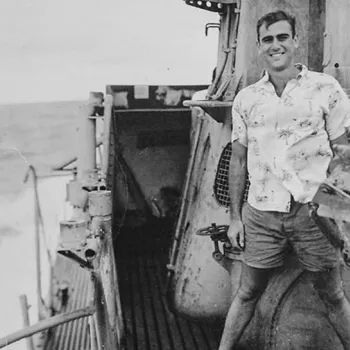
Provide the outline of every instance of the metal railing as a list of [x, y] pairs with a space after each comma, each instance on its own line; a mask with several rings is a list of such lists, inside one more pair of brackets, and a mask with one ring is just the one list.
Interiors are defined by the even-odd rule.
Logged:
[[[51, 316], [53, 292], [52, 280], [54, 264], [50, 251], [47, 245], [42, 214], [38, 192], [38, 177], [34, 167], [30, 164], [24, 181], [28, 181], [30, 173], [33, 177], [35, 217], [35, 244], [37, 281], [36, 288], [37, 294], [39, 322], [33, 325], [29, 325], [29, 320], [27, 299], [24, 294], [20, 297], [24, 328], [0, 339], [0, 349], [25, 338], [27, 339], [27, 349], [34, 350], [34, 345], [32, 336], [55, 327], [83, 317], [89, 317], [91, 349], [98, 350], [103, 348], [120, 349], [123, 336], [123, 321], [119, 297], [117, 273], [113, 250], [113, 241], [111, 225], [111, 192], [100, 190], [104, 187], [108, 166], [109, 139], [113, 100], [112, 96], [108, 95], [105, 102], [104, 111], [104, 132], [103, 139], [86, 140], [88, 146], [80, 145], [80, 151], [84, 153], [79, 161], [80, 154], [56, 166], [53, 170], [63, 170], [74, 161], [78, 161], [78, 179], [81, 183], [81, 189], [84, 189], [84, 176], [88, 177], [89, 185], [91, 185], [91, 173], [96, 171], [96, 148], [103, 146], [103, 153], [100, 149], [101, 170], [100, 179], [96, 178], [96, 185], [97, 191], [93, 190], [89, 194], [89, 209], [90, 219], [88, 225], [89, 229], [86, 239], [85, 259], [86, 264], [81, 264], [82, 259], [71, 250], [64, 250], [68, 255], [62, 254], [71, 259], [90, 271], [93, 284], [93, 296], [91, 305], [68, 313]], [[100, 111], [103, 101], [103, 93], [91, 93], [88, 108], [88, 114], [84, 121], [83, 132], [90, 134], [95, 129], [94, 118], [96, 108]], [[49, 301], [45, 304], [42, 294], [41, 271], [41, 260], [40, 251], [42, 242], [45, 246], [50, 266]], [[95, 154], [86, 154], [93, 149]], [[85, 139], [83, 134], [81, 141]], [[82, 168], [79, 169], [79, 162]]]

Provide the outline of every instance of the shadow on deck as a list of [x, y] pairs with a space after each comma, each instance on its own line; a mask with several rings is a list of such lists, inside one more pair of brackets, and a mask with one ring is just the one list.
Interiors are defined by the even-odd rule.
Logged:
[[166, 275], [166, 266], [168, 259], [169, 238], [166, 233], [168, 231], [158, 227], [148, 227], [146, 228], [122, 232], [116, 241], [115, 248], [120, 284], [121, 302], [123, 310], [126, 334], [126, 345], [128, 350], [204, 350], [212, 350], [217, 348], [220, 340], [221, 330], [208, 326], [186, 320], [170, 312], [165, 295]]
[[[174, 314], [169, 310], [165, 296], [166, 266], [168, 262], [169, 238], [166, 233], [171, 231], [161, 225], [140, 229], [122, 230], [115, 240], [115, 251], [124, 320], [126, 350], [212, 350], [217, 348], [222, 330], [186, 320]], [[54, 306], [58, 313], [63, 313], [87, 306], [91, 299], [92, 284], [90, 277], [90, 273], [65, 257], [58, 256], [54, 270], [55, 282], [61, 286], [67, 285], [67, 301], [63, 295], [55, 298], [56, 302]], [[44, 348], [48, 350], [90, 350], [88, 318], [83, 318], [51, 329], [49, 340]]]

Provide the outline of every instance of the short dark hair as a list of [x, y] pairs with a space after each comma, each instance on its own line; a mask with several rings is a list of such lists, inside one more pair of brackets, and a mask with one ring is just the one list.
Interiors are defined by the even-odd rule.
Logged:
[[259, 42], [260, 40], [260, 32], [259, 32], [262, 25], [265, 24], [267, 29], [270, 25], [271, 25], [279, 21], [286, 21], [290, 24], [292, 32], [292, 36], [294, 39], [296, 32], [296, 20], [294, 16], [290, 15], [283, 11], [274, 11], [276, 12], [271, 12], [265, 15], [258, 20], [256, 28], [257, 32], [257, 38]]

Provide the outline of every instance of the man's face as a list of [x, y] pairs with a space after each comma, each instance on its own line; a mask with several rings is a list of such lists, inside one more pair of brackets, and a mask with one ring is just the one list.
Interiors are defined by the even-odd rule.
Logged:
[[298, 36], [292, 37], [292, 30], [290, 24], [286, 21], [279, 21], [266, 28], [265, 23], [261, 26], [259, 31], [260, 35], [260, 41], [258, 42], [259, 52], [265, 64], [268, 71], [276, 71], [274, 72], [282, 71], [290, 67], [293, 62], [294, 54], [298, 46]]

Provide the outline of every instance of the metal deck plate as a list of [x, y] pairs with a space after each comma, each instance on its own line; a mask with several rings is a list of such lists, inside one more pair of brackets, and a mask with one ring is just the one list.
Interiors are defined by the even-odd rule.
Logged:
[[221, 330], [216, 330], [203, 325], [185, 320], [172, 313], [168, 309], [164, 291], [165, 271], [166, 260], [163, 252], [147, 252], [145, 253], [129, 253], [124, 256], [119, 255], [117, 259], [121, 290], [121, 298], [124, 316], [126, 335], [126, 348], [132, 350], [196, 350], [209, 350], [217, 348], [220, 338]]

